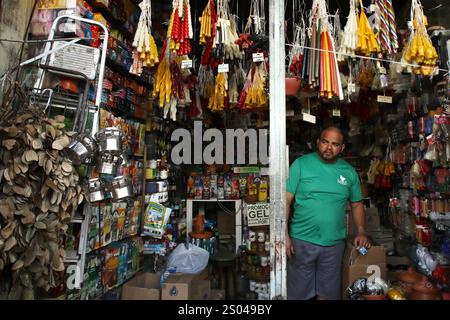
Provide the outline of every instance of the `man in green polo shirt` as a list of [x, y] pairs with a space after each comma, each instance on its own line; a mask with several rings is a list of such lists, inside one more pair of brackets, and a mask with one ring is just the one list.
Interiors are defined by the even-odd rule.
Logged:
[[304, 300], [316, 297], [320, 299], [337, 300], [341, 299], [341, 268], [346, 236], [345, 214], [347, 203], [350, 202], [355, 222], [358, 228], [358, 233], [354, 240], [355, 247], [370, 247], [370, 243], [365, 233], [365, 215], [359, 178], [354, 168], [344, 160], [339, 157], [345, 147], [341, 130], [335, 127], [329, 127], [323, 131], [317, 142], [318, 151], [298, 158], [291, 166], [286, 186], [287, 191], [286, 218], [289, 222], [291, 205], [294, 200], [294, 211], [289, 230], [286, 230], [286, 242], [287, 256], [289, 260], [287, 277], [288, 285], [288, 300]]

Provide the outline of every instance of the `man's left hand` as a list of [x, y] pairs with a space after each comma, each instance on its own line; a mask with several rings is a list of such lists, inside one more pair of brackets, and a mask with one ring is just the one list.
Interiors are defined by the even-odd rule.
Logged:
[[362, 247], [366, 247], [368, 250], [371, 246], [371, 244], [369, 239], [365, 233], [364, 232], [360, 232], [355, 238], [353, 242], [354, 246], [358, 249]]

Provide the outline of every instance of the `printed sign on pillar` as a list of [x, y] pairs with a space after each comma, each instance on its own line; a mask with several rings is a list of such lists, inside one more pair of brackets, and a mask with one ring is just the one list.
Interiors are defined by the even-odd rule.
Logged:
[[247, 211], [248, 225], [249, 227], [254, 226], [262, 226], [269, 225], [270, 223], [270, 205], [267, 203], [258, 203], [254, 204], [248, 204], [247, 207]]

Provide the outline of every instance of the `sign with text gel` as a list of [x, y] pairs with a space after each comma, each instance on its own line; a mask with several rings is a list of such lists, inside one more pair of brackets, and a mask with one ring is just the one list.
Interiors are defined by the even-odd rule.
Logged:
[[247, 207], [247, 211], [248, 225], [249, 227], [254, 226], [259, 226], [270, 225], [270, 205], [267, 203], [257, 203], [255, 204], [248, 204]]

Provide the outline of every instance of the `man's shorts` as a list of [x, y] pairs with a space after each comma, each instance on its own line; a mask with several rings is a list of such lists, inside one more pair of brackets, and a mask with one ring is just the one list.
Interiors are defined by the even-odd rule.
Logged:
[[342, 262], [345, 246], [345, 242], [334, 246], [320, 246], [292, 238], [292, 243], [295, 253], [288, 262], [287, 275], [287, 290], [288, 300], [306, 300], [314, 298], [316, 295], [327, 300], [341, 300], [341, 282]]

